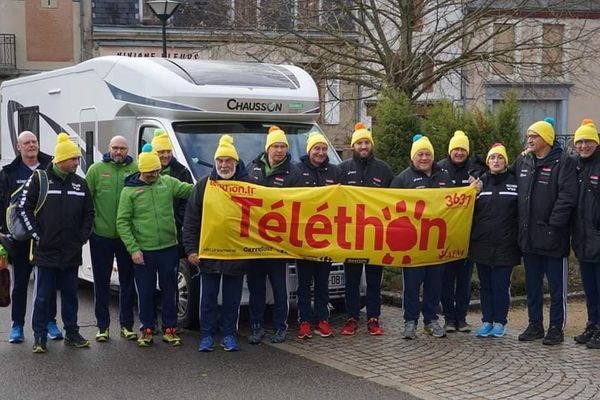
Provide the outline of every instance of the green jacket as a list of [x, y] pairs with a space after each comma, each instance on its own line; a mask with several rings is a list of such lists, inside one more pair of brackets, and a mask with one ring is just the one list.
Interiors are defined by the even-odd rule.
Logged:
[[156, 182], [150, 185], [143, 182], [139, 179], [139, 172], [126, 178], [125, 185], [121, 194], [116, 222], [117, 230], [129, 253], [132, 254], [137, 251], [147, 251], [160, 250], [177, 245], [177, 232], [174, 218], [173, 205], [173, 198], [188, 198], [192, 192], [193, 184], [182, 182], [170, 176], [159, 176]]
[[95, 212], [95, 216], [93, 228], [93, 232], [102, 237], [114, 239], [119, 237], [116, 226], [117, 211], [120, 197], [126, 177], [138, 171], [137, 162], [132, 159], [131, 156], [127, 156], [124, 163], [116, 164], [107, 153], [101, 162], [94, 163], [88, 170], [86, 176], [86, 180], [93, 200]]

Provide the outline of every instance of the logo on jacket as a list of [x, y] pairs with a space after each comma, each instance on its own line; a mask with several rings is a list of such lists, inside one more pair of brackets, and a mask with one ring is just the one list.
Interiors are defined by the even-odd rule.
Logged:
[[77, 191], [80, 191], [81, 189], [81, 184], [75, 183], [72, 182], [72, 188]]

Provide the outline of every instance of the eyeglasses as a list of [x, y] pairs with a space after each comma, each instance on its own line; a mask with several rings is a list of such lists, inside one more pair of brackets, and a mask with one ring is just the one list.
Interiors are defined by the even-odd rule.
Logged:
[[128, 149], [128, 147], [123, 147], [113, 146], [112, 145], [111, 150], [118, 151], [127, 151]]

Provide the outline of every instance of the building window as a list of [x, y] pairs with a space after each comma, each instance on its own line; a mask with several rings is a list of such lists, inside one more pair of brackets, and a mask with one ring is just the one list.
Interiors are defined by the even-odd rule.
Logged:
[[492, 63], [492, 68], [495, 74], [500, 76], [504, 76], [513, 74], [514, 70], [515, 55], [514, 51], [515, 41], [515, 26], [512, 24], [494, 24], [493, 43], [493, 51], [496, 61]]
[[543, 24], [543, 38], [542, 61], [542, 73], [544, 77], [556, 77], [561, 76], [563, 72], [562, 63], [562, 59], [563, 53], [561, 44], [563, 41], [564, 29], [564, 25], [552, 24]]
[[41, 8], [58, 8], [58, 0], [41, 0]]

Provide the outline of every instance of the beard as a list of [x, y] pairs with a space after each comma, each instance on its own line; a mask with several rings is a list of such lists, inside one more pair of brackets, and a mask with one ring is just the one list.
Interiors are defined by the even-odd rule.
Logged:
[[225, 180], [228, 180], [232, 178], [235, 174], [235, 169], [234, 169], [227, 172], [217, 170], [217, 175], [218, 173], [219, 177]]

